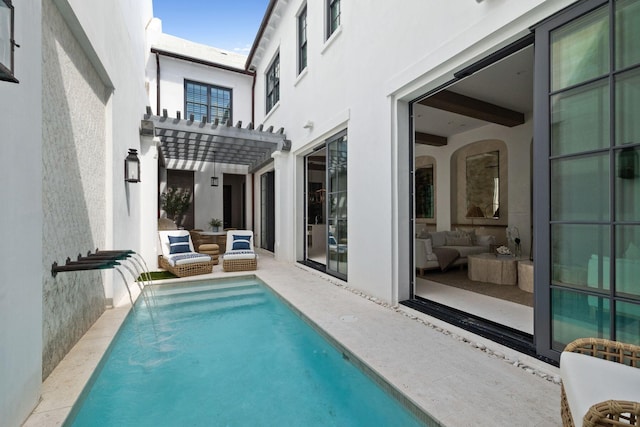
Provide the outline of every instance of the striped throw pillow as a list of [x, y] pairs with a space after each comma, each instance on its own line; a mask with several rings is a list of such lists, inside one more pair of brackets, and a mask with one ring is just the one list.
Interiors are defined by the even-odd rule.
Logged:
[[183, 253], [191, 252], [189, 242], [189, 235], [183, 236], [168, 236], [170, 244], [170, 254]]

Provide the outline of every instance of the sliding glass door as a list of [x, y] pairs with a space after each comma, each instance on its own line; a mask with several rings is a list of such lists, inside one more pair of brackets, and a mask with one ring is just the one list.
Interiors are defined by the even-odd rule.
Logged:
[[544, 261], [536, 265], [536, 292], [539, 296], [536, 329], [543, 346], [560, 352], [567, 343], [578, 337], [600, 337], [640, 344], [640, 285], [637, 279], [640, 272], [640, 128], [637, 118], [640, 111], [640, 46], [638, 29], [640, 24], [640, 2], [624, 0], [587, 1], [536, 28], [536, 41], [539, 112], [536, 123], [539, 137], [535, 144], [541, 172], [537, 179], [538, 206], [549, 206], [537, 216], [538, 244], [536, 260]]
[[327, 196], [328, 200], [327, 213], [328, 234], [327, 239], [327, 271], [333, 275], [345, 279], [347, 275], [348, 244], [347, 237], [347, 139], [346, 130], [327, 141]]
[[347, 229], [347, 137], [346, 130], [332, 137], [305, 158], [306, 217], [305, 224], [306, 229], [305, 240], [305, 260], [308, 264], [335, 276], [347, 280], [347, 262], [348, 252]]

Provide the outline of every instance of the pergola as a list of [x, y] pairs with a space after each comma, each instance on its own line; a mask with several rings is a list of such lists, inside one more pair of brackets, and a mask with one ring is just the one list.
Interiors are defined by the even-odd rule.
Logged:
[[251, 122], [244, 129], [240, 120], [234, 127], [231, 122], [221, 123], [216, 120], [212, 123], [207, 123], [206, 117], [202, 116], [202, 121], [195, 121], [192, 114], [187, 120], [181, 119], [180, 112], [176, 112], [176, 118], [168, 118], [166, 108], [161, 116], [151, 114], [151, 108], [147, 106], [147, 111], [141, 124], [141, 134], [146, 135], [154, 135], [160, 138], [160, 152], [163, 159], [170, 160], [213, 162], [248, 166], [248, 172], [251, 173], [271, 161], [271, 155], [277, 151], [291, 151], [291, 142], [285, 138], [284, 127], [273, 133], [273, 125], [265, 130], [262, 125], [255, 129]]

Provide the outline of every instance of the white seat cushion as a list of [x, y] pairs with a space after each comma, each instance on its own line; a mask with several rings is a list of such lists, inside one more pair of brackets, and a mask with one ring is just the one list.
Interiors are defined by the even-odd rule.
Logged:
[[211, 256], [195, 252], [184, 253], [172, 254], [167, 256], [163, 255], [170, 265], [174, 266], [202, 262], [207, 262], [211, 261]]
[[230, 251], [226, 251], [223, 257], [226, 260], [253, 259], [257, 257], [256, 256], [255, 252], [248, 250], [232, 250]]
[[582, 419], [592, 405], [609, 400], [640, 401], [640, 369], [622, 364], [574, 352], [562, 352], [560, 363], [560, 372], [571, 413], [576, 427], [582, 426]]

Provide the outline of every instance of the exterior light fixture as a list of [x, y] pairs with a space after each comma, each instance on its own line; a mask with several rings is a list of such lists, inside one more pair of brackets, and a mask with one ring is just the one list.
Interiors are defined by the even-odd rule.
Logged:
[[20, 46], [15, 43], [14, 36], [14, 8], [11, 0], [0, 0], [0, 80], [8, 81], [18, 83], [14, 75], [14, 48]]
[[213, 153], [213, 175], [215, 175], [211, 177], [211, 186], [216, 187], [219, 185], [219, 179], [216, 175], [215, 170], [215, 150]]
[[125, 166], [125, 182], [135, 183], [140, 182], [140, 161], [137, 155], [137, 149], [129, 149], [129, 153], [125, 159], [124, 168]]

